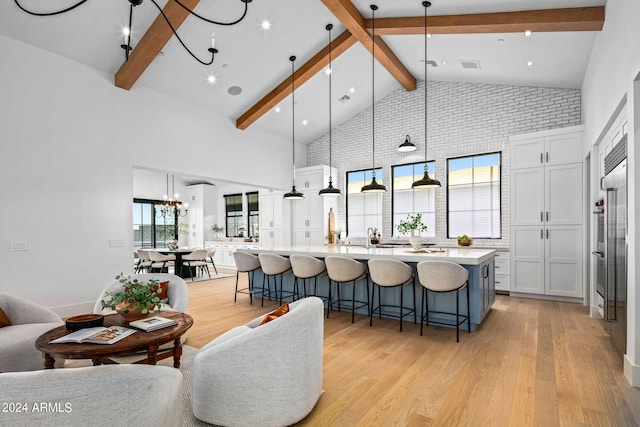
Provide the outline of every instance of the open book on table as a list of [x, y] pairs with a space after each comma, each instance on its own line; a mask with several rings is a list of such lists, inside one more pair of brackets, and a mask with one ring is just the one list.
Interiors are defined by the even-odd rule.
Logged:
[[84, 343], [107, 344], [112, 344], [136, 332], [135, 330], [119, 326], [112, 326], [108, 327], [98, 327], [81, 329], [72, 333], [49, 342], [50, 344], [57, 343]]

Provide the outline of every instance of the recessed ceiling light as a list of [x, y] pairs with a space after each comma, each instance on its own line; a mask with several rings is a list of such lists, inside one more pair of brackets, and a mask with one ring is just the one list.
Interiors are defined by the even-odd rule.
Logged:
[[331, 70], [332, 69], [329, 68], [325, 69], [325, 74], [329, 75], [330, 73], [331, 75]]
[[240, 94], [241, 92], [242, 94], [242, 88], [238, 86], [232, 86], [228, 88], [228, 93], [231, 95], [235, 96]]
[[275, 107], [275, 112], [278, 113], [282, 110], [281, 109], [278, 105], [278, 107]]
[[522, 34], [526, 37], [528, 37], [532, 35], [532, 31], [528, 30], [527, 30]]
[[350, 93], [354, 93], [355, 91], [355, 89], [356, 88], [352, 87], [349, 89]]
[[306, 126], [308, 123], [308, 121], [307, 120], [303, 120], [302, 123], [302, 124]]
[[265, 19], [261, 21], [261, 27], [263, 30], [267, 30], [270, 29], [271, 25], [270, 21], [269, 21]]
[[429, 33], [427, 33], [427, 38], [431, 38], [432, 35]]
[[533, 61], [527, 61], [526, 65], [529, 67], [532, 67], [534, 65]]
[[448, 61], [444, 60], [440, 62], [443, 64], [447, 64], [447, 62]]
[[215, 83], [216, 81], [216, 76], [214, 75], [209, 75], [207, 78], [208, 83], [211, 84]]
[[497, 42], [501, 43], [505, 42], [505, 40], [501, 38], [500, 38], [496, 40], [498, 41]]

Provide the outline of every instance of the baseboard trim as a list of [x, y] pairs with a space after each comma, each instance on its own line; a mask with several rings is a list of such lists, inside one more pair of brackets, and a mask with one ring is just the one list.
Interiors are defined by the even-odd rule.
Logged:
[[603, 317], [601, 313], [600, 308], [597, 306], [590, 306], [590, 317], [597, 319], [602, 319]]
[[629, 382], [631, 386], [640, 388], [640, 365], [634, 365], [629, 359], [626, 353], [623, 358], [624, 362], [624, 366], [623, 368], [625, 376]]
[[583, 304], [585, 299], [581, 298], [568, 297], [549, 295], [537, 294], [516, 292], [510, 291], [510, 296], [513, 297], [529, 298], [536, 299], [557, 301]]

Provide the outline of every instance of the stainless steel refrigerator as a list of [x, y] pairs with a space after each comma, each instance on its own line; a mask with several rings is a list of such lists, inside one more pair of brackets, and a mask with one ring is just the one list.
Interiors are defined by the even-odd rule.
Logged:
[[626, 334], [627, 277], [627, 139], [626, 134], [605, 158], [605, 175], [602, 182], [603, 188], [606, 192], [605, 201], [605, 254], [606, 276], [604, 298], [604, 313], [605, 327], [618, 351], [622, 354], [626, 354]]

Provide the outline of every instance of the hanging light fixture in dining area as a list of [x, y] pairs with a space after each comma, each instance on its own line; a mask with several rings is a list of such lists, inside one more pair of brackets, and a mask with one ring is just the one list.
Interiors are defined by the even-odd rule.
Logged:
[[178, 201], [179, 195], [175, 191], [175, 178], [172, 174], [172, 193], [169, 193], [169, 174], [166, 175], [166, 192], [163, 197], [164, 201], [162, 205], [156, 205], [156, 217], [160, 218], [164, 218], [185, 217], [188, 213], [188, 204], [184, 203], [184, 210], [182, 203]]
[[425, 151], [424, 177], [412, 183], [412, 189], [424, 189], [441, 187], [440, 181], [433, 179], [429, 176], [428, 169], [427, 144], [427, 37], [428, 39], [427, 30], [427, 8], [431, 6], [431, 1], [423, 1], [422, 4], [424, 8], [424, 77], [425, 75], [424, 84], [424, 151]]
[[375, 12], [378, 8], [378, 6], [372, 4], [370, 7], [372, 11], [372, 89], [372, 181], [361, 188], [361, 193], [378, 193], [387, 191], [386, 187], [382, 184], [377, 182], [375, 168]]
[[294, 69], [294, 65], [296, 58], [295, 56], [290, 56], [289, 60], [291, 61], [291, 79], [292, 91], [291, 95], [292, 101], [292, 167], [292, 190], [289, 192], [284, 194], [283, 198], [289, 200], [300, 200], [305, 198], [304, 194], [296, 190], [295, 181], [295, 88]]
[[[333, 24], [329, 24], [325, 27], [329, 34], [329, 66], [328, 70], [329, 76], [329, 166], [331, 171], [332, 163], [332, 48], [331, 44], [332, 42], [331, 31], [333, 28]], [[319, 191], [319, 195], [324, 196], [340, 196], [342, 193], [340, 189], [333, 187], [331, 172], [330, 171], [329, 177], [328, 186]]]

